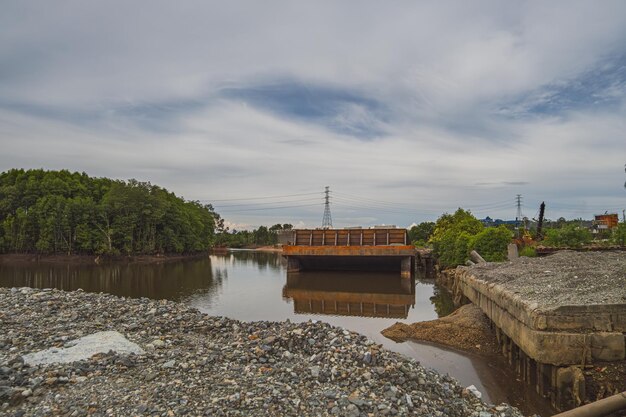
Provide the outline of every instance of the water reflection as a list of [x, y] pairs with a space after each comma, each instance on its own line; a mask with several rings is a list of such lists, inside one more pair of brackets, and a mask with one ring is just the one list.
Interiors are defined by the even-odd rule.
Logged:
[[246, 266], [251, 266], [260, 270], [260, 271], [264, 271], [268, 269], [272, 271], [281, 271], [283, 268], [283, 263], [281, 257], [274, 252], [259, 252], [243, 249], [231, 249], [227, 255], [222, 255], [214, 256], [214, 258], [218, 258], [223, 257], [230, 260], [231, 265]]
[[406, 319], [410, 310], [415, 304], [415, 279], [401, 279], [397, 273], [387, 274], [376, 273], [326, 272], [316, 272], [309, 271], [301, 272], [287, 273], [286, 284], [283, 288], [283, 297], [293, 301], [294, 313], [299, 314], [313, 314], [393, 318]]
[[91, 264], [79, 264], [65, 265], [29, 262], [14, 264], [0, 263], [0, 286], [11, 287], [55, 288], [68, 291], [80, 289], [89, 292], [103, 292], [121, 296], [137, 298], [144, 297], [180, 301], [195, 294], [202, 293], [206, 295], [215, 294], [219, 291], [228, 275], [227, 269], [212, 268], [211, 259], [206, 258], [181, 262], [167, 262], [154, 264], [126, 263], [105, 264], [101, 265]]
[[433, 284], [433, 295], [429, 299], [433, 306], [438, 317], [442, 317], [446, 316], [450, 314], [456, 309], [454, 303], [453, 299], [449, 292], [446, 289], [434, 284], [434, 280], [432, 280]]
[[402, 280], [396, 274], [384, 274], [300, 272], [296, 275], [288, 274], [279, 254], [248, 251], [235, 251], [221, 255], [213, 255], [208, 258], [150, 264], [59, 265], [29, 262], [18, 264], [0, 263], [0, 287], [53, 287], [66, 290], [82, 289], [91, 292], [105, 292], [121, 296], [176, 300], [189, 304], [208, 314], [249, 321], [259, 320], [280, 321], [288, 319], [293, 321], [322, 320], [331, 324], [358, 332], [389, 349], [417, 359], [424, 365], [454, 376], [465, 386], [475, 384], [484, 394], [487, 401], [499, 402], [504, 401], [522, 406], [527, 413], [538, 410], [538, 396], [526, 392], [524, 385], [515, 382], [515, 377], [503, 361], [495, 358], [486, 359], [423, 343], [395, 343], [380, 334], [381, 330], [399, 321], [406, 323], [431, 320], [448, 313], [453, 306], [447, 292], [439, 288], [430, 279]]

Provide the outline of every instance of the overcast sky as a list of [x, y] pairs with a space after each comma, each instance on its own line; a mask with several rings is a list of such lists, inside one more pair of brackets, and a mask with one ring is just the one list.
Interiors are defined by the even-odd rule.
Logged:
[[547, 203], [547, 217], [590, 218], [594, 213], [621, 212], [626, 206], [626, 1], [481, 2], [245, 1], [2, 1], [0, 25], [0, 171], [15, 168], [69, 169], [99, 176], [150, 181], [188, 199], [211, 202], [234, 228], [289, 222], [301, 226], [321, 225], [324, 186], [330, 186], [334, 226], [387, 224], [410, 225], [460, 207], [470, 208], [478, 217], [515, 218], [515, 195], [522, 194], [524, 215], [535, 218], [541, 200]]

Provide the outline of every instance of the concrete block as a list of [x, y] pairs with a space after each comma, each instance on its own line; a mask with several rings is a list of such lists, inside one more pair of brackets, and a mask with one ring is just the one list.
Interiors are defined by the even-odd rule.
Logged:
[[617, 361], [626, 359], [626, 336], [620, 333], [615, 333], [603, 332], [601, 333], [595, 333], [591, 335], [591, 353], [593, 358], [602, 361]]

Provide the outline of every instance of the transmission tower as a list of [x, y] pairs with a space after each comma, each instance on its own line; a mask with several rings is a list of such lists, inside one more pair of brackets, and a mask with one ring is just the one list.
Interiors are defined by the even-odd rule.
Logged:
[[516, 227], [519, 227], [519, 225], [523, 218], [522, 211], [522, 198], [521, 194], [517, 194], [516, 199], [517, 210], [516, 219]]
[[325, 206], [322, 223], [322, 228], [332, 228], [332, 219], [330, 210], [329, 199], [329, 186], [325, 186]]

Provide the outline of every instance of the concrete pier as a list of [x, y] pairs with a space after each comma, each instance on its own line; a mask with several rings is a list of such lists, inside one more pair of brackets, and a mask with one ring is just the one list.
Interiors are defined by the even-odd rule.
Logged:
[[523, 379], [535, 385], [539, 393], [550, 398], [557, 409], [567, 409], [579, 405], [584, 400], [585, 380], [583, 372], [590, 364], [626, 361], [626, 255], [622, 252], [593, 252], [579, 253], [563, 251], [544, 258], [521, 258], [513, 262], [480, 264], [469, 267], [458, 267], [451, 282], [456, 299], [463, 298], [479, 306], [492, 322], [503, 353], [517, 370]]

